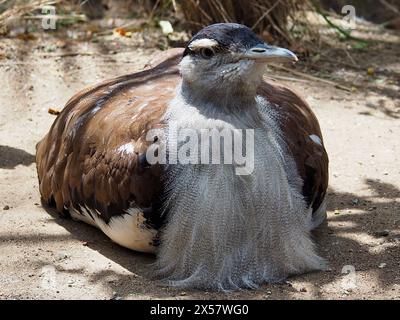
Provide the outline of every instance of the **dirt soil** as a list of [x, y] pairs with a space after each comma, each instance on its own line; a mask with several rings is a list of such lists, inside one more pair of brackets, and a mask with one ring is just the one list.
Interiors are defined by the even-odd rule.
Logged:
[[168, 288], [146, 277], [147, 265], [153, 261], [153, 257], [127, 250], [113, 243], [98, 230], [82, 223], [75, 222], [43, 208], [40, 201], [35, 164], [35, 145], [48, 130], [55, 118], [47, 112], [49, 108], [61, 109], [66, 102], [77, 90], [101, 80], [141, 69], [157, 49], [145, 47], [146, 41], [141, 44], [131, 44], [131, 40], [100, 42], [83, 42], [45, 37], [34, 39], [0, 39], [0, 299], [187, 299], [191, 298], [260, 299], [400, 299], [400, 96], [400, 58], [399, 37], [392, 36], [378, 45], [349, 53], [345, 50], [331, 49], [311, 63], [297, 65], [296, 70], [311, 75], [327, 77], [340, 83], [351, 91], [336, 88], [332, 85], [271, 68], [269, 76], [274, 76], [298, 90], [311, 105], [320, 122], [330, 160], [330, 176], [328, 221], [314, 233], [319, 253], [329, 261], [330, 270], [293, 277], [283, 284], [267, 284], [256, 290], [235, 292], [227, 294], [197, 291], [184, 291]]

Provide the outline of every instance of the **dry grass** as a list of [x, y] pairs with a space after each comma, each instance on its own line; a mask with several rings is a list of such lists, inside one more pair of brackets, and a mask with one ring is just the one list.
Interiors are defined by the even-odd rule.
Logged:
[[2, 0], [4, 1], [0, 1], [0, 9], [4, 7], [4, 11], [0, 10], [0, 27], [5, 25], [8, 19], [15, 19], [23, 16], [47, 5], [51, 5], [60, 2], [60, 0], [47, 0], [25, 1], [18, 0], [10, 1], [6, 1]]
[[308, 0], [137, 0], [139, 5], [142, 4], [146, 10], [150, 19], [156, 16], [160, 18], [170, 18], [177, 20], [184, 25], [185, 29], [195, 33], [203, 27], [212, 23], [225, 22], [235, 22], [247, 25], [260, 35], [261, 35], [269, 41], [276, 41], [291, 44], [295, 41], [295, 37], [302, 33], [309, 33], [309, 30], [306, 17], [304, 13], [305, 10], [313, 10]]
[[206, 25], [217, 22], [236, 22], [244, 24], [250, 27], [256, 32], [274, 38], [284, 39], [286, 42], [291, 43], [293, 39], [289, 31], [289, 20], [293, 21], [296, 15], [303, 7], [304, 1], [292, 0], [222, 0], [218, 1], [210, 0], [188, 0], [179, 2], [187, 23], [191, 29], [195, 31]]

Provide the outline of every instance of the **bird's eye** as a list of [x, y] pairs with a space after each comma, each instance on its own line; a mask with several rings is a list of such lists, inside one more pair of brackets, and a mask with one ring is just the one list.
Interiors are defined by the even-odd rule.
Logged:
[[208, 59], [209, 59], [214, 55], [214, 51], [212, 49], [208, 48], [204, 48], [200, 50], [200, 54], [203, 58]]

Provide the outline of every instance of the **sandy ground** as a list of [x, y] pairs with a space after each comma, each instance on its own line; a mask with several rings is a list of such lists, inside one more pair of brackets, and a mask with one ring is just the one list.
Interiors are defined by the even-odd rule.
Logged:
[[[400, 299], [400, 106], [399, 95], [400, 63], [399, 44], [388, 43], [373, 51], [365, 50], [354, 56], [357, 65], [347, 69], [338, 63], [320, 63], [308, 72], [330, 73], [334, 79], [346, 79], [346, 86], [359, 88], [349, 92], [319, 82], [299, 80], [286, 81], [303, 94], [319, 118], [330, 159], [330, 181], [328, 222], [314, 233], [320, 254], [329, 261], [330, 270], [293, 277], [283, 284], [265, 285], [258, 290], [222, 294], [210, 292], [174, 290], [146, 278], [147, 265], [153, 261], [153, 257], [124, 249], [113, 243], [98, 230], [84, 224], [65, 219], [43, 208], [40, 203], [34, 159], [35, 145], [48, 130], [55, 117], [47, 113], [49, 107], [60, 109], [72, 94], [86, 85], [142, 68], [155, 49], [141, 49], [115, 43], [79, 43], [69, 44], [49, 39], [27, 41], [6, 39], [0, 43], [0, 52], [4, 53], [0, 61], [0, 299], [156, 299], [160, 298], [185, 299], [191, 298], [264, 299]], [[345, 56], [333, 53], [332, 60], [347, 61]], [[366, 67], [375, 67], [375, 76], [367, 76]], [[67, 52], [81, 52], [78, 56], [69, 56]]]

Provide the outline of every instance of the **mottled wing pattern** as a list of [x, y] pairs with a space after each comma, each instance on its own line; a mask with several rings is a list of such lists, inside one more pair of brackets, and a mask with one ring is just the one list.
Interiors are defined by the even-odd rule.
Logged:
[[150, 208], [155, 203], [162, 189], [160, 178], [162, 168], [158, 165], [149, 166], [141, 160], [151, 142], [145, 139], [148, 130], [163, 126], [162, 119], [169, 100], [173, 97], [179, 74], [177, 66], [181, 54], [164, 54], [163, 62], [155, 67], [141, 72], [124, 76], [105, 82], [82, 91], [71, 98], [56, 119], [47, 135], [38, 143], [36, 157], [40, 191], [44, 202], [55, 204], [58, 211], [71, 208], [79, 210], [81, 206], [86, 206], [101, 214], [103, 220], [107, 223], [114, 214], [120, 214], [129, 207]]
[[259, 89], [259, 94], [270, 102], [280, 116], [280, 127], [283, 132], [283, 136], [294, 159], [297, 165], [298, 171], [304, 183], [302, 192], [308, 204], [312, 206], [314, 212], [319, 208], [324, 199], [328, 184], [328, 157], [323, 142], [321, 131], [317, 120], [314, 114], [308, 105], [298, 94], [286, 87], [265, 82]]

